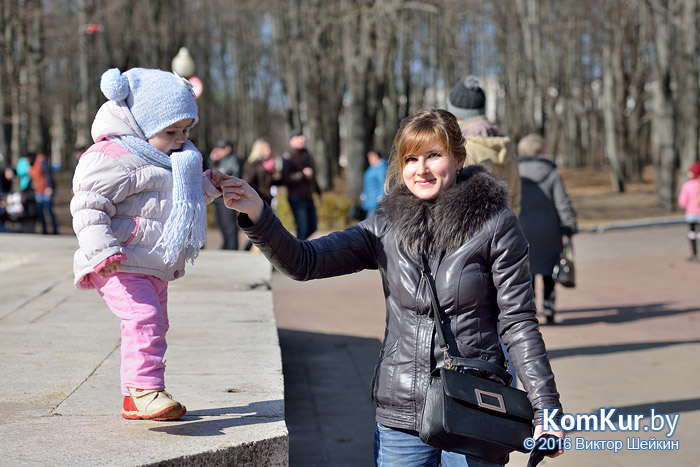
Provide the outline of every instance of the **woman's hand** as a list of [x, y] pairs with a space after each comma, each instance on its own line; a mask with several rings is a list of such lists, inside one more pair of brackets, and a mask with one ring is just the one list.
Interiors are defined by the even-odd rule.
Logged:
[[[555, 436], [559, 438], [564, 438], [566, 434], [562, 431], [549, 430], [545, 432], [543, 430], [542, 425], [536, 425], [535, 428], [533, 438], [536, 439], [543, 435], [543, 434], [547, 434]], [[553, 458], [560, 456], [564, 452], [562, 448], [553, 454], [546, 456]]]
[[247, 214], [251, 221], [254, 223], [258, 221], [263, 211], [264, 203], [256, 191], [245, 181], [236, 177], [230, 176], [224, 176], [220, 183], [224, 198], [224, 204], [229, 208]]

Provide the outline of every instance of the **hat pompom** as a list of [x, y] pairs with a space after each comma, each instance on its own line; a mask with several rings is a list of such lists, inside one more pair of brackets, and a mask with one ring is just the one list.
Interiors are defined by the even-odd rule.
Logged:
[[126, 99], [129, 94], [129, 82], [126, 76], [122, 74], [118, 68], [112, 68], [103, 73], [100, 85], [101, 90], [108, 99], [112, 101], [120, 101]]
[[476, 90], [479, 89], [479, 81], [477, 77], [473, 75], [470, 75], [465, 78], [463, 82], [464, 86], [468, 89]]

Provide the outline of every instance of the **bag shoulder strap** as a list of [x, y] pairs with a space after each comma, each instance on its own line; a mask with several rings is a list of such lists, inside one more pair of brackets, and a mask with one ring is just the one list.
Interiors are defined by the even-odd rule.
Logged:
[[482, 370], [494, 374], [503, 381], [506, 385], [510, 385], [512, 380], [512, 375], [500, 366], [487, 360], [471, 359], [460, 357], [453, 357], [449, 352], [449, 346], [446, 341], [440, 315], [440, 308], [434, 279], [430, 272], [429, 265], [427, 260], [424, 256], [423, 261], [422, 275], [426, 278], [430, 294], [432, 315], [439, 345], [445, 357], [445, 364], [448, 369], [453, 369], [456, 367], [467, 367]]

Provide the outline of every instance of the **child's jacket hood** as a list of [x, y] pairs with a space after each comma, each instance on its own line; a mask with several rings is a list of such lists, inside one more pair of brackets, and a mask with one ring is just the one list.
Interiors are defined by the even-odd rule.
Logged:
[[146, 139], [124, 101], [108, 101], [101, 106], [96, 115], [91, 128], [91, 135], [95, 143], [105, 139], [109, 136], [120, 135], [132, 135], [144, 140]]

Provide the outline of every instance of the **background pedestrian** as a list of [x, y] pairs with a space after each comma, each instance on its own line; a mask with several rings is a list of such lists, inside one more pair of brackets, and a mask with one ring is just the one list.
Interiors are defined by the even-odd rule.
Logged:
[[533, 276], [541, 275], [543, 283], [543, 313], [548, 324], [553, 324], [556, 311], [555, 304], [556, 295], [555, 282], [552, 277], [553, 269], [558, 260], [563, 248], [562, 236], [573, 236], [577, 231], [576, 214], [554, 161], [545, 154], [545, 141], [539, 134], [529, 134], [520, 140], [518, 145], [519, 167], [522, 183], [522, 194], [520, 223], [530, 245], [530, 268]]
[[481, 88], [477, 77], [470, 75], [452, 87], [447, 97], [447, 109], [455, 115], [465, 138], [467, 154], [465, 165], [480, 164], [491, 173], [507, 183], [510, 197], [508, 206], [517, 216], [520, 211], [521, 187], [515, 148], [509, 137], [503, 135], [498, 125], [486, 118], [486, 97], [484, 92]]
[[301, 129], [293, 129], [289, 135], [289, 147], [283, 155], [282, 182], [287, 187], [287, 196], [296, 226], [297, 238], [304, 240], [310, 237], [317, 230], [317, 215], [313, 197], [316, 192], [322, 201], [321, 191], [316, 181], [312, 158], [306, 147], [306, 139]]
[[[234, 152], [232, 143], [227, 139], [222, 139], [217, 142], [216, 148], [211, 151], [209, 158], [211, 169], [225, 174], [230, 176], [241, 177], [243, 168], [243, 162], [239, 156]], [[215, 214], [215, 220], [218, 228], [223, 238], [221, 249], [228, 250], [237, 250], [239, 245], [238, 236], [238, 229], [235, 212], [228, 209], [224, 206], [222, 197], [214, 200]]]
[[691, 251], [691, 255], [687, 260], [693, 262], [698, 261], [697, 243], [697, 239], [700, 238], [700, 233], [696, 231], [696, 227], [700, 222], [700, 181], [698, 178], [700, 175], [700, 162], [696, 162], [691, 165], [687, 174], [688, 180], [682, 186], [678, 199], [679, 206], [685, 210], [685, 220], [688, 225], [688, 237]]
[[384, 196], [384, 192], [387, 169], [387, 162], [378, 151], [371, 150], [367, 154], [369, 166], [366, 170], [363, 177], [362, 207], [366, 212], [366, 217], [369, 218], [373, 217], [379, 204], [379, 202]]

